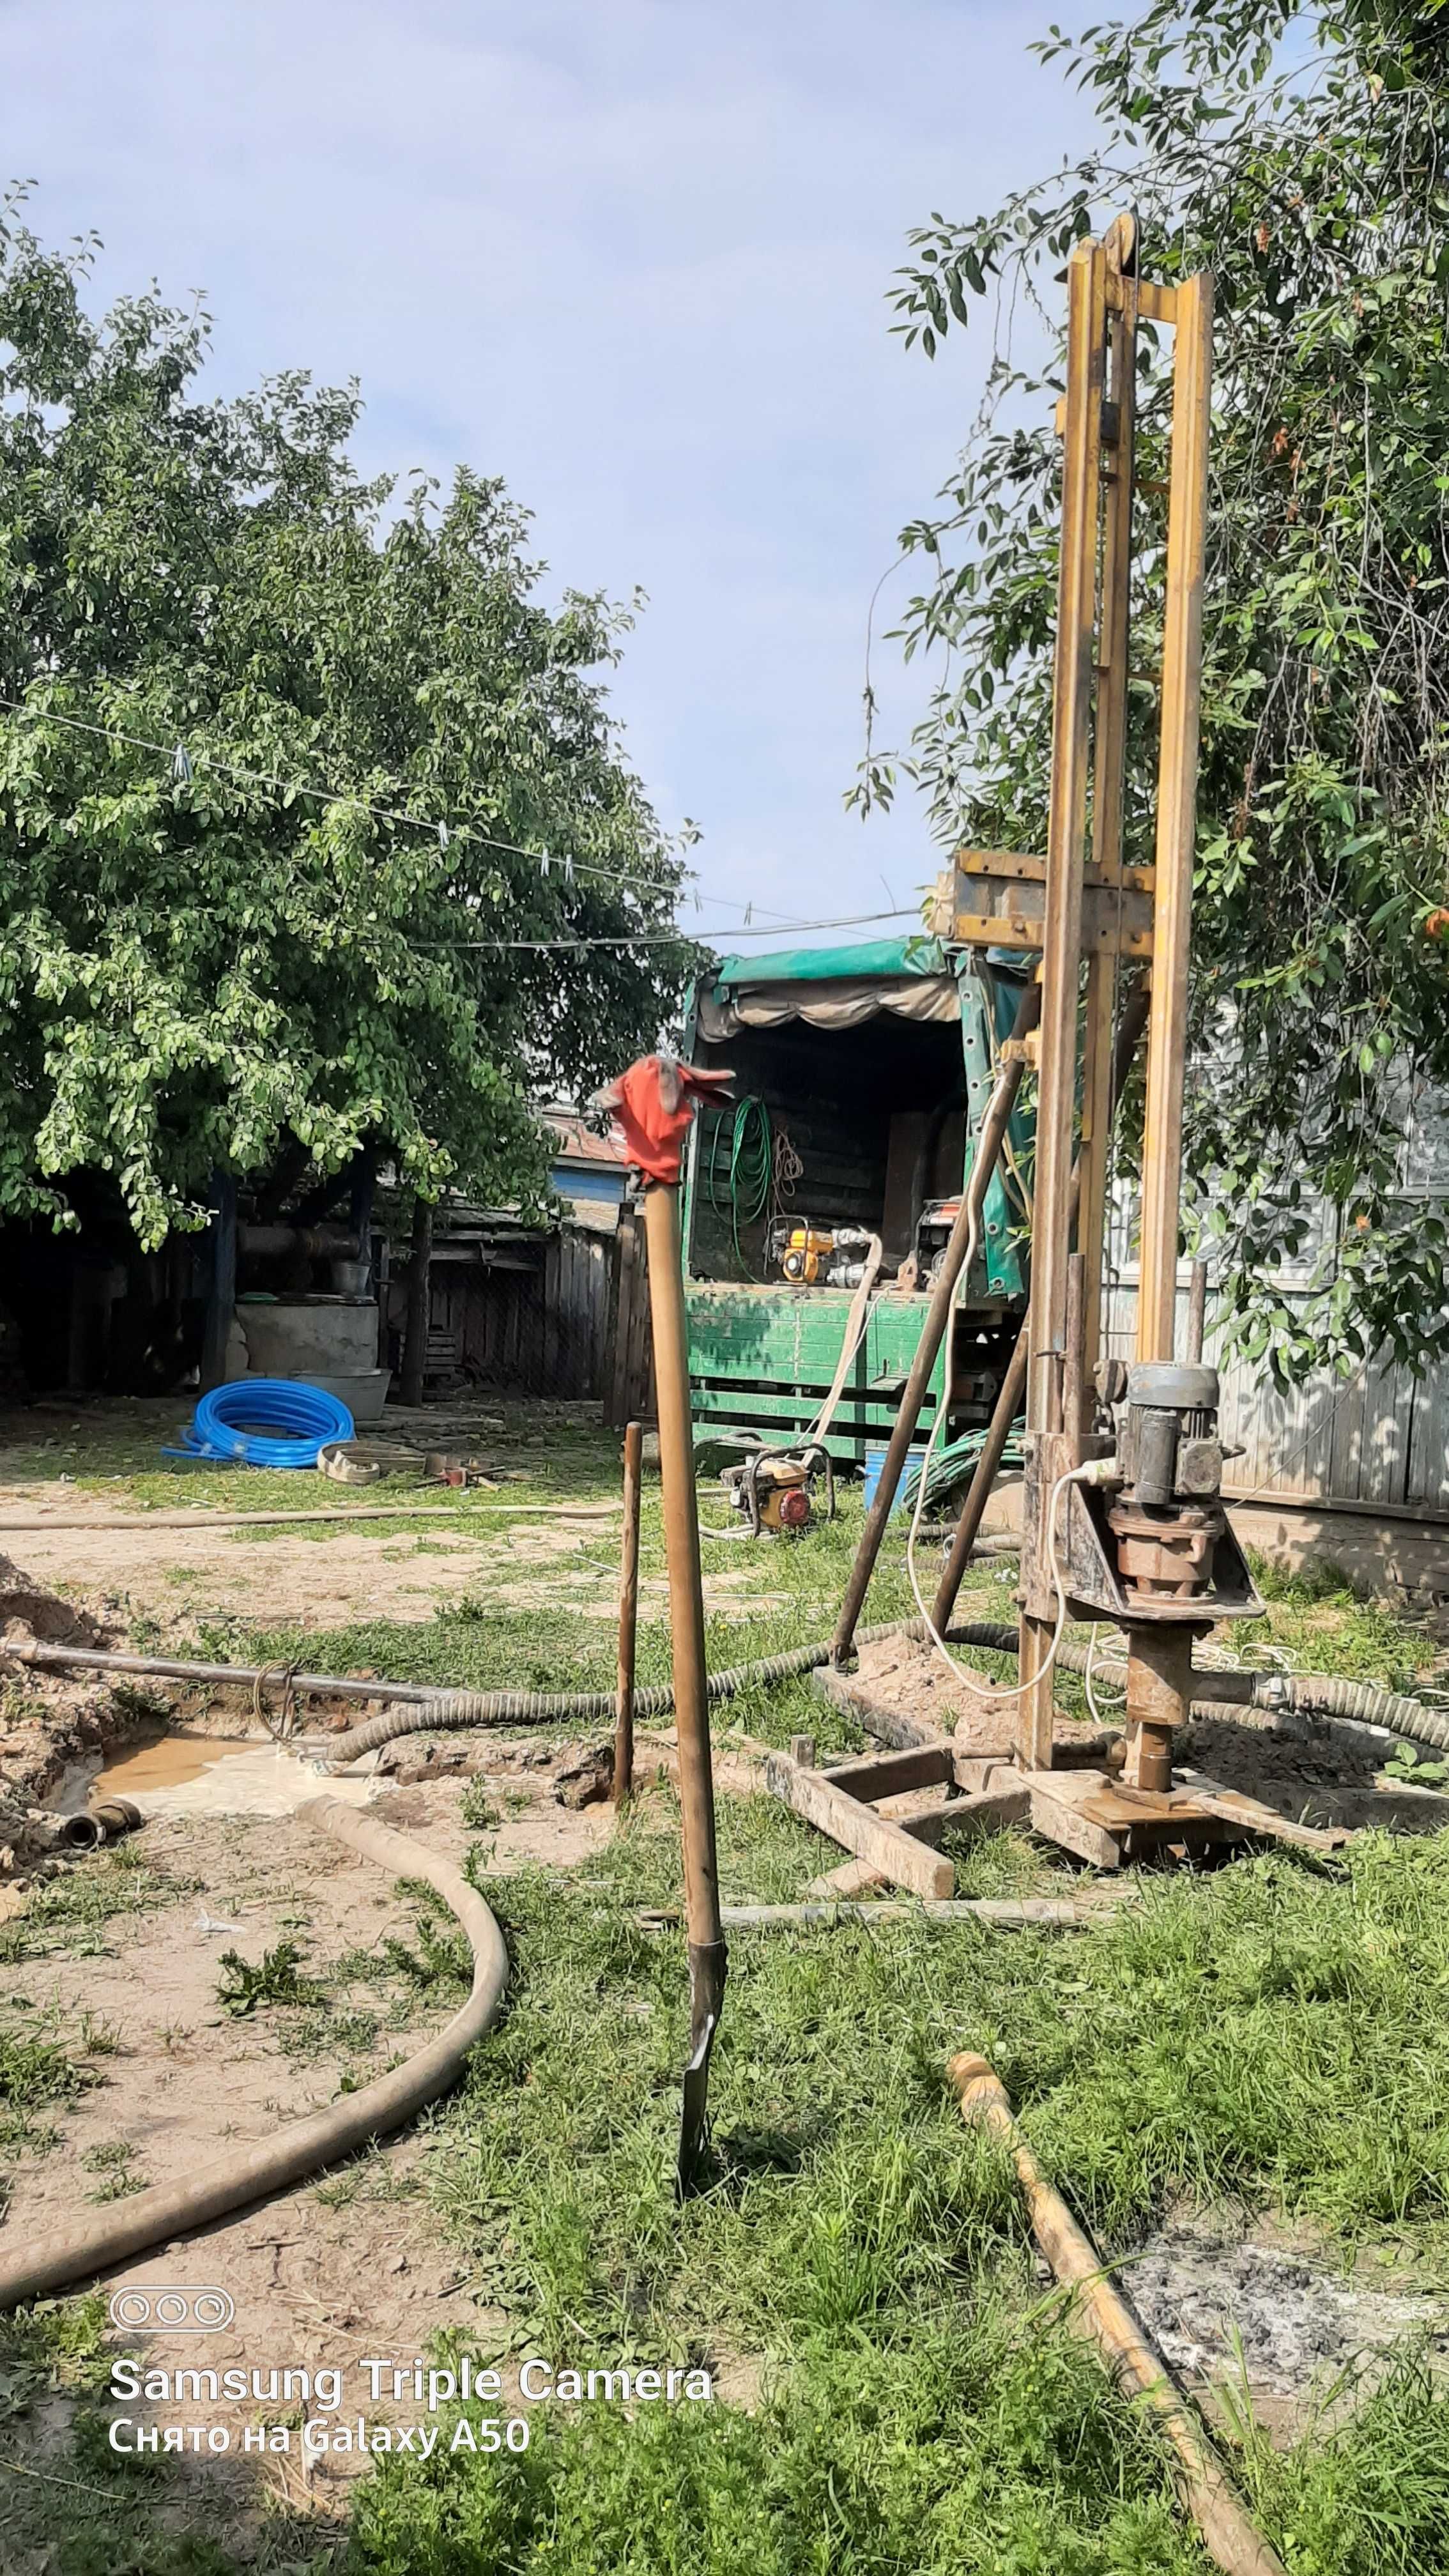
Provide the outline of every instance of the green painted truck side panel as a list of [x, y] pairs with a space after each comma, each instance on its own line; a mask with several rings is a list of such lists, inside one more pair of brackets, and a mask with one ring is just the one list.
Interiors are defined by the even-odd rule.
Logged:
[[[758, 1430], [779, 1439], [801, 1434], [820, 1410], [835, 1374], [852, 1301], [849, 1291], [779, 1284], [729, 1287], [687, 1279], [686, 1296], [696, 1440], [710, 1432]], [[831, 1429], [829, 1446], [837, 1458], [862, 1463], [867, 1446], [888, 1438], [917, 1346], [929, 1300], [925, 1295], [900, 1296], [887, 1291], [873, 1301], [865, 1337], [853, 1360]], [[943, 1380], [939, 1359], [922, 1413], [922, 1438], [928, 1433]]]
[[[1016, 1008], [1015, 989], [1000, 981], [995, 988], [995, 1020], [981, 981], [973, 973], [958, 972], [963, 1050], [967, 1079], [967, 1139], [963, 1179], [969, 1179], [978, 1134], [994, 1088], [994, 1048], [1010, 1031]], [[988, 1183], [982, 1211], [981, 1246], [970, 1285], [974, 1292], [1012, 1301], [1025, 1298], [1027, 1288], [1019, 1211], [999, 1165]], [[1032, 1124], [1023, 1114], [1014, 1112], [1009, 1123], [1010, 1142], [1019, 1161], [1030, 1151]]]

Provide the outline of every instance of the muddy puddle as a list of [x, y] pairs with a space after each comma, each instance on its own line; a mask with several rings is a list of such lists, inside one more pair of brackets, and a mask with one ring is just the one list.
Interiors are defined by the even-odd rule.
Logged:
[[177, 1729], [135, 1739], [101, 1767], [80, 1769], [64, 1783], [55, 1803], [61, 1813], [74, 1813], [99, 1798], [122, 1797], [132, 1800], [145, 1818], [178, 1815], [286, 1816], [307, 1798], [331, 1793], [353, 1804], [365, 1804], [375, 1790], [371, 1780], [324, 1779], [309, 1761], [269, 1737], [228, 1738]]
[[197, 1779], [215, 1763], [261, 1750], [255, 1738], [215, 1738], [177, 1729], [131, 1745], [96, 1774], [88, 1784], [90, 1795], [139, 1797], [144, 1793], [164, 1792]]

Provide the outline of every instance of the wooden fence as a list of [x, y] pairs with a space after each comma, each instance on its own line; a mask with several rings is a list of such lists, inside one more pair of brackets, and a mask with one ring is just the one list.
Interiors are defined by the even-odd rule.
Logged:
[[[1277, 1394], [1265, 1365], [1234, 1362], [1223, 1371], [1221, 1425], [1224, 1444], [1242, 1450], [1228, 1465], [1226, 1479], [1231, 1492], [1389, 1513], [1449, 1515], [1449, 1364], [1420, 1377], [1389, 1358], [1374, 1361], [1346, 1381], [1321, 1374], [1285, 1396]], [[1110, 1288], [1105, 1311], [1106, 1349], [1130, 1360], [1136, 1336], [1136, 1277]], [[1179, 1279], [1178, 1349], [1185, 1348], [1186, 1269]], [[1208, 1332], [1204, 1357], [1214, 1361], [1213, 1336]], [[1449, 1363], [1449, 1325], [1446, 1321], [1445, 1351]]]
[[619, 1428], [631, 1420], [653, 1421], [655, 1404], [646, 1241], [640, 1212], [626, 1204], [620, 1211], [618, 1229], [613, 1239], [607, 1322], [608, 1367], [603, 1388], [604, 1421]]

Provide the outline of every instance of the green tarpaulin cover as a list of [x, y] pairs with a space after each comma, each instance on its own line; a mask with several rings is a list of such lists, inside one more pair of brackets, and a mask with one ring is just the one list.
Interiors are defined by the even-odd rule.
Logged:
[[716, 990], [786, 982], [815, 982], [872, 977], [933, 976], [946, 971], [946, 957], [938, 941], [922, 933], [902, 938], [883, 939], [853, 946], [787, 949], [754, 956], [731, 955], [723, 959], [713, 982]]

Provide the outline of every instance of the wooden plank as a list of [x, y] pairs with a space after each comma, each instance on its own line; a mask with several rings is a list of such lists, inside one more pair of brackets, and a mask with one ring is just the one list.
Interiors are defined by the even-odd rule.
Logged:
[[873, 1698], [857, 1681], [830, 1668], [817, 1668], [811, 1677], [814, 1689], [832, 1704], [855, 1719], [879, 1743], [899, 1749], [949, 1741], [944, 1731], [930, 1721], [912, 1717]]
[[[1150, 959], [1153, 944], [1151, 928], [1141, 916], [1146, 907], [1144, 898], [1123, 896], [1124, 917], [1120, 925], [1115, 917], [1115, 906], [1106, 889], [1099, 889], [1079, 931], [1082, 952], [1103, 957], [1117, 955], [1135, 959]], [[1001, 947], [1024, 953], [1040, 952], [1044, 934], [1044, 915], [1019, 912], [957, 913], [953, 920], [952, 939], [963, 945]]]
[[964, 1795], [952, 1794], [942, 1809], [942, 1830], [970, 1833], [992, 1830], [1030, 1820], [1032, 1792], [1021, 1774], [1013, 1774], [1012, 1778]]
[[[1141, 278], [1136, 283], [1138, 311], [1141, 318], [1165, 324], [1175, 324], [1178, 317], [1178, 288]], [[1115, 292], [1113, 282], [1109, 278], [1108, 301], [1118, 301], [1128, 285], [1125, 279], [1116, 281]]]
[[833, 1786], [866, 1803], [919, 1788], [943, 1784], [952, 1779], [952, 1760], [949, 1742], [944, 1739], [832, 1764], [822, 1774]]
[[1229, 1821], [1243, 1825], [1250, 1832], [1302, 1847], [1331, 1853], [1343, 1849], [1355, 1837], [1347, 1828], [1314, 1828], [1280, 1815], [1277, 1811], [1245, 1795], [1227, 1790], [1204, 1776], [1191, 1771], [1181, 1771], [1176, 1775], [1178, 1783], [1201, 1805]]
[[917, 1837], [879, 1817], [845, 1792], [835, 1789], [823, 1775], [802, 1771], [783, 1755], [771, 1755], [765, 1766], [766, 1788], [794, 1812], [894, 1883], [933, 1900], [950, 1896], [955, 1878], [951, 1864], [927, 1851]]
[[566, 1258], [564, 1238], [559, 1234], [550, 1237], [545, 1254], [544, 1292], [541, 1346], [535, 1363], [541, 1392], [550, 1397], [559, 1393], [564, 1264]]
[[1051, 1771], [1028, 1774], [1032, 1827], [1100, 1868], [1118, 1869], [1125, 1859], [1162, 1845], [1211, 1843], [1241, 1839], [1247, 1828], [1243, 1820], [1187, 1785], [1164, 1794], [1138, 1790], [1116, 1783], [1099, 1770]]
[[867, 1863], [853, 1858], [810, 1881], [806, 1896], [840, 1900], [850, 1900], [890, 1883], [882, 1874]]
[[[1029, 1813], [1032, 1830], [1094, 1865], [1108, 1870], [1121, 1867], [1122, 1855], [1117, 1837], [1082, 1816], [1073, 1806], [1036, 1784], [1029, 1792]], [[1034, 1784], [1043, 1776], [1055, 1782], [1055, 1774], [1039, 1775], [1026, 1775]]]

